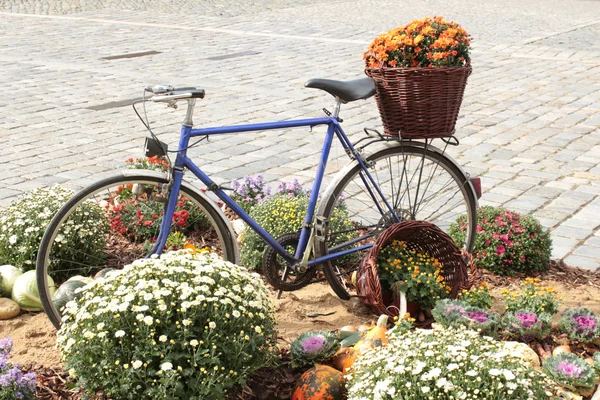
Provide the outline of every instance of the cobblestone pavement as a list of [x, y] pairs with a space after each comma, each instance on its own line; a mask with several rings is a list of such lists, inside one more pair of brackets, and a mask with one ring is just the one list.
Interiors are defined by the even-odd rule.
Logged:
[[[303, 87], [303, 82], [312, 77], [349, 78], [362, 76], [362, 53], [374, 35], [415, 18], [436, 14], [459, 21], [474, 37], [473, 68], [458, 125], [459, 146], [451, 153], [469, 173], [482, 176], [484, 194], [481, 203], [499, 205], [536, 216], [551, 230], [554, 243], [553, 256], [569, 264], [593, 270], [600, 266], [600, 51], [597, 40], [600, 29], [600, 2], [587, 0], [545, 1], [543, 7], [533, 0], [447, 2], [442, 0], [393, 2], [369, 0], [334, 1], [288, 0], [263, 1], [151, 0], [5, 0], [0, 3], [0, 149], [0, 207], [29, 189], [59, 183], [76, 189], [122, 167], [124, 158], [139, 156], [145, 132], [130, 108], [121, 105], [141, 95], [141, 88], [150, 82], [205, 87], [208, 96], [196, 108], [195, 118], [198, 126], [285, 119], [323, 115], [321, 109], [332, 105], [329, 95]], [[314, 174], [323, 131], [291, 131], [225, 136], [193, 149], [192, 155], [203, 161], [207, 172], [219, 175], [223, 181], [263, 171], [269, 181], [294, 176], [308, 182]], [[344, 128], [358, 138], [364, 126], [380, 127], [373, 99], [343, 106]], [[183, 113], [152, 104], [147, 110], [160, 139], [174, 145]], [[144, 56], [106, 59], [113, 56], [154, 51]], [[330, 163], [331, 172], [343, 165], [342, 161]]]

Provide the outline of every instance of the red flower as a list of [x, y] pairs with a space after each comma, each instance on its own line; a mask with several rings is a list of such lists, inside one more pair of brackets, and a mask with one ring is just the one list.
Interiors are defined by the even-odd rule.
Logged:
[[497, 255], [501, 255], [505, 253], [506, 252], [506, 248], [502, 245], [498, 245], [496, 249], [496, 253]]
[[185, 218], [183, 219], [187, 219], [189, 216], [189, 212], [187, 210], [183, 210], [181, 211], [180, 212], [180, 217]]
[[151, 220], [147, 220], [145, 221], [144, 222], [144, 226], [149, 226], [153, 223], [152, 222]]

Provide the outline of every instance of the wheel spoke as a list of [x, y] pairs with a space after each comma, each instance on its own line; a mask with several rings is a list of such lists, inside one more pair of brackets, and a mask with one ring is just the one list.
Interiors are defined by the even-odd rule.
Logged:
[[[324, 199], [318, 212], [326, 218], [330, 218], [338, 207], [334, 199], [341, 194], [345, 195], [345, 212], [353, 221], [361, 238], [347, 239], [344, 243], [330, 244], [322, 242], [315, 246], [317, 257], [364, 245], [375, 240], [380, 232], [395, 221], [384, 205], [386, 201], [393, 209], [393, 213], [402, 219], [417, 219], [433, 222], [446, 231], [461, 211], [467, 214], [467, 241], [469, 245], [474, 241], [476, 200], [469, 187], [464, 186], [467, 179], [462, 171], [451, 160], [444, 156], [445, 149], [437, 151], [428, 140], [424, 146], [403, 142], [379, 151], [367, 158], [373, 164], [369, 170], [378, 188], [385, 197], [381, 198], [371, 196], [377, 190], [366, 182], [359, 166], [355, 166], [344, 176], [339, 177], [334, 183], [334, 188], [329, 197]], [[327, 262], [322, 266], [325, 275], [336, 294], [342, 298], [347, 298], [355, 290], [349, 282], [349, 277], [359, 266], [355, 258], [345, 263], [337, 262]], [[361, 249], [361, 258], [369, 249]]]

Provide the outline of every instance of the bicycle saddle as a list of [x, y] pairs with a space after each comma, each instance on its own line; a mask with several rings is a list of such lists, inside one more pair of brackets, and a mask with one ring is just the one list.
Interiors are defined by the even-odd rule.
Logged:
[[305, 87], [320, 89], [325, 91], [332, 95], [341, 99], [345, 103], [361, 99], [367, 99], [375, 94], [375, 85], [374, 80], [368, 77], [347, 81], [342, 81], [327, 79], [322, 79], [318, 78], [309, 80], [305, 83]]

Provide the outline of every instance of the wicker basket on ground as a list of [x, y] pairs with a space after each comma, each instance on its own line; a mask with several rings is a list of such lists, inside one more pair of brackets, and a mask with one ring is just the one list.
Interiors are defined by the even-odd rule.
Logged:
[[[409, 249], [425, 253], [439, 260], [443, 268], [443, 275], [446, 282], [451, 288], [449, 298], [457, 298], [461, 290], [469, 288], [467, 259], [449, 236], [434, 224], [424, 221], [404, 221], [393, 225], [385, 230], [378, 238], [366, 257], [362, 261], [357, 274], [356, 284], [358, 295], [366, 305], [370, 306], [374, 311], [380, 314], [386, 314], [392, 317], [399, 315], [400, 310], [398, 306], [394, 306], [384, 299], [378, 273], [377, 257], [380, 250], [395, 240], [404, 241]], [[416, 325], [422, 327], [428, 327], [432, 321], [430, 317], [423, 321], [417, 320]]]
[[447, 137], [454, 135], [456, 123], [468, 77], [473, 70], [470, 65], [456, 67], [430, 68], [366, 68], [365, 73], [375, 80], [376, 88], [375, 97], [386, 135], [411, 139], [423, 139]]

